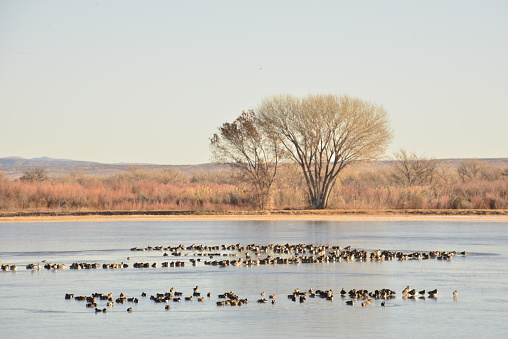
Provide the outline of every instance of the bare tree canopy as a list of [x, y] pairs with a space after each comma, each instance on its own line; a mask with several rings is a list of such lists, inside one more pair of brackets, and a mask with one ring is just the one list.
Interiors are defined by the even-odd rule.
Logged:
[[253, 111], [243, 111], [241, 115], [232, 123], [225, 123], [218, 128], [219, 133], [214, 134], [210, 141], [210, 145], [213, 161], [228, 164], [238, 169], [247, 177], [249, 182], [253, 185], [257, 207], [264, 209], [269, 198], [270, 190], [277, 172], [277, 167], [280, 155], [279, 143]]
[[423, 185], [432, 183], [437, 169], [437, 162], [435, 159], [431, 159], [424, 156], [419, 156], [414, 153], [409, 154], [404, 150], [402, 149], [395, 153], [392, 163], [392, 167], [394, 171], [394, 176], [396, 180], [404, 185], [409, 186]]
[[475, 159], [466, 159], [459, 164], [457, 168], [457, 172], [460, 178], [463, 182], [480, 179], [493, 181], [498, 179], [502, 177], [503, 171], [501, 168], [487, 164], [486, 162]]
[[42, 168], [33, 168], [35, 169], [30, 169], [24, 172], [24, 173], [20, 178], [21, 181], [32, 182], [39, 182], [44, 181], [49, 179], [48, 175], [46, 170]]
[[301, 98], [290, 95], [281, 95], [267, 98], [260, 104], [256, 111], [259, 117], [279, 138], [290, 158], [299, 165], [305, 177], [310, 203], [315, 208], [322, 209], [326, 207], [330, 193], [341, 170], [351, 163], [357, 160], [372, 159], [379, 157], [384, 153], [390, 141], [392, 136], [389, 126], [388, 113], [381, 107], [354, 97], [331, 95], [311, 95]]

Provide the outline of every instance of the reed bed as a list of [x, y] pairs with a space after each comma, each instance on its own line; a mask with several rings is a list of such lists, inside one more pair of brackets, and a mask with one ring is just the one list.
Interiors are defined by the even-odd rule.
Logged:
[[[184, 211], [230, 211], [253, 210], [256, 206], [251, 188], [230, 170], [223, 168], [219, 170], [189, 174], [184, 172], [165, 170], [160, 171], [137, 168], [124, 173], [107, 176], [83, 175], [79, 173], [49, 177], [45, 180], [35, 181], [5, 178], [0, 171], [0, 211], [159, 211], [165, 210]], [[464, 180], [451, 169], [424, 185], [408, 186], [402, 185], [393, 178], [393, 173], [387, 168], [374, 169], [370, 168], [355, 168], [343, 173], [335, 187], [329, 202], [329, 209], [353, 210], [442, 209], [508, 209], [508, 176], [504, 175], [480, 177]], [[304, 209], [308, 207], [304, 181], [297, 169], [287, 166], [282, 168], [272, 188], [268, 210], [293, 210]]]

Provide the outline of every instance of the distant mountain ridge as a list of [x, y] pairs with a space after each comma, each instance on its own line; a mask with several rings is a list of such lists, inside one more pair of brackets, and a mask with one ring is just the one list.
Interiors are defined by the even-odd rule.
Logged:
[[[78, 172], [89, 175], [100, 175], [107, 176], [125, 172], [137, 167], [141, 167], [152, 170], [157, 170], [172, 169], [182, 171], [186, 173], [195, 173], [201, 171], [209, 171], [219, 170], [226, 165], [214, 163], [208, 163], [193, 165], [165, 165], [134, 163], [119, 163], [113, 164], [65, 159], [56, 159], [45, 157], [26, 159], [16, 156], [8, 157], [0, 158], [0, 171], [8, 178], [15, 179], [21, 177], [29, 168], [42, 168], [46, 170], [49, 176], [56, 176]], [[481, 158], [477, 160], [493, 165], [500, 166], [508, 166], [508, 158]], [[471, 160], [471, 158], [459, 158], [455, 159], [436, 159], [439, 163], [451, 166], [456, 166], [466, 160]], [[388, 160], [373, 162], [371, 168], [390, 166], [390, 161]]]
[[27, 159], [21, 157], [15, 156], [0, 158], [0, 166], [25, 166], [29, 167], [50, 166], [98, 166], [102, 165], [106, 166], [113, 165], [154, 165], [156, 164], [142, 163], [128, 163], [124, 162], [120, 163], [103, 163], [87, 161], [83, 161], [68, 159], [57, 159], [44, 156], [42, 157]]
[[[71, 167], [74, 166], [147, 166], [182, 167], [200, 167], [213, 164], [187, 165], [165, 165], [146, 163], [128, 163], [124, 162], [116, 163], [105, 163], [86, 161], [67, 159], [57, 159], [44, 156], [42, 157], [27, 159], [16, 156], [0, 158], [0, 167], [4, 166], [13, 167], [36, 167], [59, 166]], [[477, 160], [485, 162], [494, 165], [508, 166], [508, 158], [478, 158]], [[466, 160], [472, 159], [474, 158], [450, 158], [448, 159], [437, 159], [439, 163], [444, 163], [452, 165], [457, 165]], [[391, 160], [382, 160], [377, 163], [389, 163]]]
[[125, 172], [137, 167], [142, 167], [153, 170], [173, 169], [183, 171], [187, 173], [197, 172], [202, 170], [209, 171], [223, 167], [223, 165], [217, 164], [177, 165], [163, 165], [140, 163], [124, 163], [126, 162], [112, 164], [86, 161], [81, 161], [66, 159], [55, 159], [47, 157], [43, 157], [28, 159], [15, 156], [0, 158], [0, 170], [7, 178], [16, 179], [23, 175], [28, 169], [35, 168], [42, 168], [46, 170], [49, 176], [55, 176], [77, 172], [89, 175], [102, 175], [107, 176]]
[[11, 157], [0, 158], [0, 166], [25, 166], [29, 167], [48, 166], [88, 166], [95, 165], [93, 166], [101, 165], [101, 163], [95, 162], [85, 161], [81, 161], [66, 159], [55, 159], [47, 157], [46, 156], [37, 158], [27, 159], [21, 157], [13, 156]]

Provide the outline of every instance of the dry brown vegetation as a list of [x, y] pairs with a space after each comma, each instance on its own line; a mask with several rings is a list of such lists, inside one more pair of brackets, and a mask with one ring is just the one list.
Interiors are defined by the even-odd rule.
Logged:
[[[254, 209], [252, 189], [226, 168], [195, 172], [185, 172], [173, 169], [155, 170], [138, 167], [123, 173], [108, 176], [86, 175], [78, 172], [50, 177], [41, 176], [33, 180], [9, 179], [0, 171], [0, 211], [70, 211], [190, 211], [237, 211]], [[485, 210], [508, 209], [508, 168], [475, 161], [454, 166], [438, 163], [431, 179], [418, 184], [408, 184], [400, 181], [393, 166], [380, 166], [370, 163], [344, 169], [330, 197], [329, 209], [359, 210], [452, 209], [480, 209]], [[304, 179], [296, 165], [282, 164], [273, 186], [268, 208], [282, 210], [298, 210], [309, 207]], [[464, 175], [471, 172], [475, 175]]]

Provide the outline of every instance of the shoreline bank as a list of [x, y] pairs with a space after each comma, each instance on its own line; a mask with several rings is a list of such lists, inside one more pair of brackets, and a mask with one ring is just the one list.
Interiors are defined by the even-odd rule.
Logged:
[[317, 220], [329, 221], [352, 220], [475, 220], [508, 221], [508, 210], [271, 210], [269, 211], [90, 211], [68, 212], [0, 212], [0, 222], [43, 222], [76, 221], [138, 221], [151, 220], [155, 221], [176, 220]]

